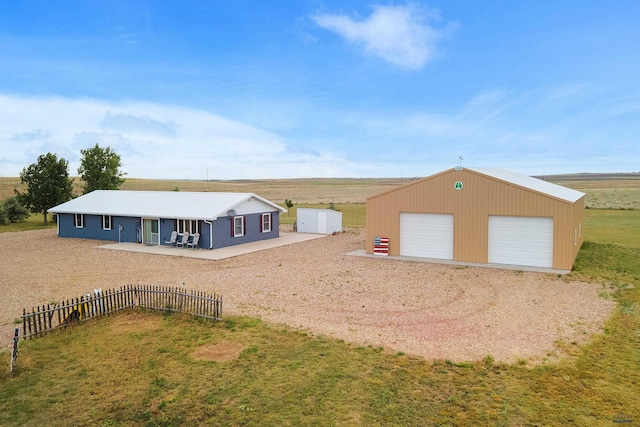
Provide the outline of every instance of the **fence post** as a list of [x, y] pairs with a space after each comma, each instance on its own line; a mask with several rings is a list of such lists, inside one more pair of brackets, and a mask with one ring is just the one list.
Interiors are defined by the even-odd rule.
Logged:
[[14, 335], [13, 339], [11, 357], [10, 368], [10, 372], [13, 372], [14, 370], [17, 359], [18, 353], [19, 330], [19, 328], [16, 328], [18, 327], [14, 328]]
[[27, 327], [26, 325], [27, 321], [26, 312], [26, 308], [23, 308], [23, 314], [22, 318], [23, 322], [23, 337], [26, 337], [27, 333]]

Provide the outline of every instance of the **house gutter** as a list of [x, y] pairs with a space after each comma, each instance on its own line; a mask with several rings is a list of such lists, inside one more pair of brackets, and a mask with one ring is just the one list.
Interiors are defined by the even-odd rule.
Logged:
[[213, 236], [212, 225], [212, 221], [208, 220], [203, 220], [203, 222], [208, 224], [210, 229], [210, 242], [209, 249], [212, 249], [213, 247]]

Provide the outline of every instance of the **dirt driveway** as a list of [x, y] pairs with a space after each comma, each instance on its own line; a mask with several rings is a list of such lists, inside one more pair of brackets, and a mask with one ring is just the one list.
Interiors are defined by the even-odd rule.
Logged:
[[20, 317], [23, 308], [82, 295], [96, 288], [109, 288], [132, 284], [181, 286], [221, 293], [224, 299], [223, 313], [256, 316], [266, 321], [343, 339], [355, 345], [381, 346], [390, 351], [399, 351], [424, 357], [459, 361], [478, 360], [490, 354], [495, 360], [511, 362], [522, 359], [538, 362], [555, 359], [560, 354], [554, 343], [558, 340], [584, 342], [591, 334], [600, 330], [615, 304], [598, 296], [603, 285], [567, 281], [550, 274], [522, 272], [353, 257], [346, 254], [364, 247], [364, 232], [359, 230], [217, 261], [98, 249], [96, 241], [58, 238], [54, 229], [16, 233], [0, 233], [0, 334], [3, 344], [10, 341], [14, 320]]

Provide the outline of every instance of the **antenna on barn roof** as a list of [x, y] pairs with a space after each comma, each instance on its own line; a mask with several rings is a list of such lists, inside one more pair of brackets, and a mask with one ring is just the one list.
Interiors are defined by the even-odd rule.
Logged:
[[454, 169], [458, 170], [462, 170], [463, 169], [462, 166], [463, 157], [461, 155], [459, 158], [460, 162], [458, 166]]

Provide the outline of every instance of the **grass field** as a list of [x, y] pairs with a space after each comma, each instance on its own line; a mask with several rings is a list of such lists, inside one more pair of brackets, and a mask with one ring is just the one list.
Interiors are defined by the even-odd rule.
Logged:
[[585, 202], [585, 206], [589, 208], [604, 209], [640, 209], [640, 176], [636, 179], [606, 180], [582, 181], [570, 181], [560, 180], [554, 181], [558, 184], [581, 191], [586, 193]]
[[[324, 178], [257, 180], [211, 181], [151, 180], [128, 178], [120, 189], [128, 190], [170, 191], [178, 189], [180, 191], [204, 191], [249, 192], [255, 193], [276, 203], [283, 204], [286, 198], [297, 204], [355, 204], [364, 203], [368, 197], [409, 182], [410, 178], [365, 178], [361, 179], [345, 178]], [[590, 208], [609, 209], [640, 209], [640, 173], [624, 179], [616, 179], [605, 175], [601, 178], [590, 180], [575, 180], [572, 175], [551, 177], [549, 181], [575, 189], [586, 193], [585, 206]], [[14, 195], [14, 188], [24, 192], [18, 177], [0, 177], [0, 201]], [[76, 176], [74, 180], [74, 194], [81, 194], [81, 183]]]
[[[343, 178], [287, 179], [259, 180], [205, 181], [165, 180], [152, 180], [128, 178], [120, 188], [123, 190], [164, 191], [210, 191], [233, 192], [248, 192], [255, 193], [276, 203], [283, 204], [285, 199], [289, 199], [296, 203], [316, 204], [343, 203], [364, 203], [367, 197], [409, 182], [407, 179], [393, 178], [369, 178], [365, 179]], [[25, 188], [20, 184], [19, 178], [5, 178], [0, 178], [0, 201], [14, 195], [14, 187], [23, 192]], [[74, 177], [74, 192], [78, 195], [82, 193], [79, 178]]]
[[[19, 361], [15, 375], [9, 374], [8, 363], [0, 363], [0, 425], [130, 425], [153, 426], [188, 425], [368, 425], [413, 425], [596, 426], [640, 423], [640, 261], [640, 210], [585, 210], [585, 240], [572, 273], [564, 280], [588, 280], [603, 283], [602, 298], [613, 298], [619, 305], [601, 333], [585, 346], [564, 341], [557, 344], [569, 356], [561, 362], [528, 368], [525, 361], [511, 365], [495, 363], [489, 354], [482, 360], [455, 364], [446, 360], [425, 360], [381, 348], [351, 346], [345, 342], [321, 336], [310, 336], [291, 328], [268, 324], [253, 318], [228, 317], [216, 324], [179, 316], [137, 311], [100, 319], [37, 339], [21, 342]], [[237, 343], [242, 347], [237, 358], [228, 362], [197, 360], [192, 353], [205, 345]], [[363, 217], [364, 203], [335, 205], [356, 226]]]
[[4, 225], [0, 225], [0, 232], [13, 232], [33, 230], [49, 228], [55, 228], [56, 224], [51, 222], [51, 217], [49, 214], [48, 219], [49, 223], [46, 225], [44, 225], [43, 217], [41, 214], [33, 215], [33, 214], [23, 222], [12, 223], [8, 223]]
[[[281, 224], [293, 224], [296, 219], [297, 207], [328, 208], [331, 203], [343, 213], [343, 225], [348, 228], [352, 227], [361, 228], [365, 226], [365, 204], [366, 198], [409, 182], [407, 178], [330, 179], [326, 178], [309, 179], [210, 181], [151, 180], [128, 178], [122, 187], [123, 190], [168, 191], [176, 190], [189, 191], [253, 192], [285, 207], [284, 200], [288, 199], [294, 201], [294, 207], [287, 213], [281, 216]], [[551, 181], [586, 193], [585, 206], [589, 208], [606, 209], [640, 209], [640, 178], [612, 179], [608, 176], [595, 180], [572, 180], [572, 176], [554, 176]], [[24, 191], [18, 178], [6, 178], [0, 178], [0, 201], [14, 195], [13, 188]], [[30, 228], [30, 224], [18, 225], [14, 224], [6, 227], [0, 226], [0, 231], [19, 231]], [[76, 177], [74, 181], [75, 194], [81, 194], [80, 180]], [[32, 217], [30, 221], [42, 220], [42, 215]]]

